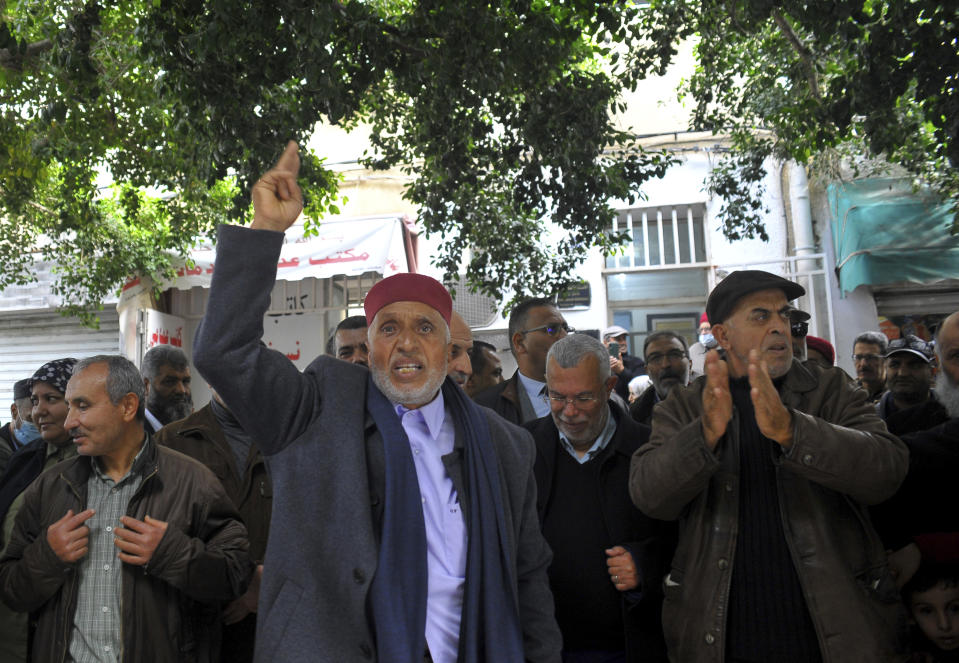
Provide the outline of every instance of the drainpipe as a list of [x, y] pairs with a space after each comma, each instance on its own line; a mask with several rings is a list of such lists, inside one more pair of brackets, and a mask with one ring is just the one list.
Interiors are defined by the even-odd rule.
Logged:
[[[792, 214], [793, 233], [795, 244], [795, 253], [797, 257], [814, 254], [816, 250], [811, 211], [808, 181], [806, 171], [804, 166], [794, 161], [789, 161], [788, 168], [790, 207]], [[814, 260], [806, 261], [799, 260], [796, 265], [799, 272], [816, 269], [817, 265]]]

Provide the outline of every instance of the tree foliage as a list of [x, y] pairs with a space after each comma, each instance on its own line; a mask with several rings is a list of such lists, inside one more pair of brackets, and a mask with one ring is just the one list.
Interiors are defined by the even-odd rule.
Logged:
[[[218, 223], [248, 214], [250, 187], [290, 137], [304, 142], [319, 121], [350, 126], [362, 121], [372, 126], [371, 168], [403, 167], [414, 178], [405, 196], [419, 207], [421, 225], [444, 238], [438, 264], [452, 278], [467, 255], [469, 286], [490, 295], [554, 292], [569, 283], [570, 273], [591, 245], [612, 251], [622, 238], [611, 233], [610, 199], [634, 199], [646, 179], [662, 175], [672, 159], [664, 153], [644, 151], [610, 122], [622, 91], [633, 87], [642, 73], [618, 56], [633, 49], [639, 36], [638, 7], [599, 1], [357, 0], [255, 3], [227, 0], [141, 0], [59, 1], [7, 1], [0, 31], [0, 217], [0, 286], [29, 281], [33, 247], [62, 267], [56, 286], [74, 313], [90, 308], [133, 273], [169, 274], [171, 254], [183, 254]], [[309, 217], [315, 222], [335, 207], [336, 179], [312, 153], [301, 171]], [[546, 242], [545, 218], [568, 232], [559, 242]], [[97, 187], [105, 170], [117, 185], [106, 191]]]
[[646, 44], [634, 52], [636, 71], [663, 68], [674, 58], [676, 42], [697, 38], [697, 68], [683, 89], [693, 103], [693, 128], [730, 134], [733, 148], [729, 158], [713, 172], [709, 188], [727, 199], [722, 216], [727, 237], [764, 236], [759, 184], [764, 158], [772, 156], [821, 167], [843, 160], [854, 165], [877, 160], [901, 166], [914, 176], [917, 185], [930, 185], [943, 199], [959, 206], [959, 80], [959, 4], [926, 0], [809, 0], [783, 3], [764, 0], [654, 0], [642, 18]]

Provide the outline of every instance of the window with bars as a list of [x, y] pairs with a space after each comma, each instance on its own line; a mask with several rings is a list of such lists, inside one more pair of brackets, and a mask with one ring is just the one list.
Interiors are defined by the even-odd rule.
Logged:
[[631, 240], [625, 247], [625, 252], [607, 257], [606, 266], [607, 270], [705, 264], [707, 260], [706, 234], [704, 226], [705, 220], [705, 204], [699, 203], [679, 205], [628, 209], [619, 211], [613, 222], [612, 231], [625, 231]]

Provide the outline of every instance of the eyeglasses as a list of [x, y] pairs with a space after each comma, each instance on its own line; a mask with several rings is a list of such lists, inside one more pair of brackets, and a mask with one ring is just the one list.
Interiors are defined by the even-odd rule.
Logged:
[[523, 330], [519, 333], [526, 334], [537, 331], [542, 331], [551, 337], [556, 336], [560, 330], [564, 330], [567, 334], [576, 331], [566, 323], [564, 322], [560, 324], [551, 324], [525, 330]]
[[862, 361], [870, 363], [878, 361], [882, 358], [880, 355], [872, 354], [853, 354], [851, 358], [855, 361]]
[[578, 408], [588, 407], [602, 398], [588, 394], [581, 394], [571, 397], [556, 393], [550, 392], [547, 397], [553, 405], [559, 405], [564, 408], [569, 404], [572, 404]]
[[802, 321], [791, 321], [791, 333], [792, 337], [797, 338], [801, 338], [805, 337], [808, 333], [808, 322]]
[[676, 349], [670, 350], [665, 353], [655, 353], [651, 354], [646, 357], [646, 365], [654, 365], [666, 360], [670, 362], [677, 362], [687, 357], [686, 352]]

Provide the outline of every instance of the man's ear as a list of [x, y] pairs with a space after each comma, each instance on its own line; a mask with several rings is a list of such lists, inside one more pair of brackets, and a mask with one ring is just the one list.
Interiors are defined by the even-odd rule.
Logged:
[[614, 374], [609, 377], [606, 381], [605, 386], [607, 399], [608, 399], [616, 384], [618, 380], [618, 376]]
[[728, 328], [722, 323], [718, 323], [712, 326], [711, 331], [712, 335], [721, 348], [728, 349], [729, 345]]
[[139, 405], [139, 398], [132, 392], [123, 396], [120, 400], [119, 404], [121, 411], [121, 416], [124, 422], [132, 422], [136, 417], [137, 410]]
[[515, 355], [525, 354], [526, 350], [524, 342], [524, 334], [521, 332], [517, 332], [513, 334], [511, 341], [513, 349]]
[[149, 393], [150, 387], [150, 382], [149, 378], [145, 378], [143, 379], [145, 390], [145, 395], [146, 397]]

